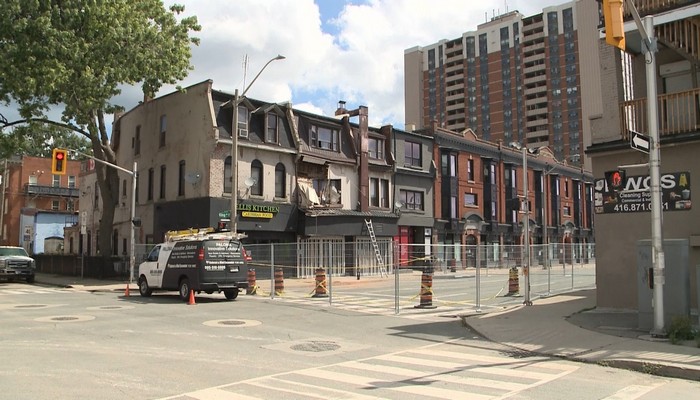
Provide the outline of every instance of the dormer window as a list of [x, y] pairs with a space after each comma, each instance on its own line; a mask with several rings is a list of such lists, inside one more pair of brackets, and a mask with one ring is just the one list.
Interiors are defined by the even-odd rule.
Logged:
[[316, 148], [335, 151], [339, 151], [339, 131], [334, 129], [318, 126], [313, 125], [311, 128], [311, 146]]
[[370, 138], [368, 140], [368, 154], [369, 158], [376, 159], [384, 159], [384, 139]]
[[278, 134], [278, 124], [279, 120], [277, 115], [273, 113], [269, 113], [267, 116], [267, 122], [266, 131], [265, 142], [270, 143], [279, 143]]
[[248, 137], [248, 109], [244, 106], [238, 106], [238, 123], [237, 132], [240, 137]]

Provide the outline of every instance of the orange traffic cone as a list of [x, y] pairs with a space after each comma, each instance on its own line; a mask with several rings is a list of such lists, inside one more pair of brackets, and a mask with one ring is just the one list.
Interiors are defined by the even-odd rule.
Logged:
[[127, 282], [125, 291], [124, 295], [125, 297], [129, 297], [130, 296], [130, 292], [129, 283], [128, 284]]
[[194, 292], [192, 289], [190, 292], [189, 298], [188, 305], [194, 305], [196, 304], [195, 299]]

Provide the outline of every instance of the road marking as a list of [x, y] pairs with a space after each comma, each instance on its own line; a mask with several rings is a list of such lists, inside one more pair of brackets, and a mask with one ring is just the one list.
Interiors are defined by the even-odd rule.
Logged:
[[637, 399], [641, 397], [655, 389], [665, 384], [666, 383], [657, 383], [657, 384], [650, 386], [634, 385], [628, 386], [622, 389], [610, 396], [604, 398], [603, 400], [632, 400]]
[[[577, 370], [578, 366], [561, 361], [538, 357], [516, 359], [469, 353], [473, 348], [455, 345], [458, 340], [448, 342], [366, 358], [254, 378], [170, 397], [168, 399], [194, 398], [200, 400], [226, 400], [230, 399], [257, 400], [272, 398], [296, 397], [322, 399], [329, 398], [371, 400], [396, 396], [396, 392], [435, 399], [468, 399], [481, 400], [506, 398], [523, 391], [553, 381]], [[616, 400], [631, 400], [631, 398], [621, 398]]]

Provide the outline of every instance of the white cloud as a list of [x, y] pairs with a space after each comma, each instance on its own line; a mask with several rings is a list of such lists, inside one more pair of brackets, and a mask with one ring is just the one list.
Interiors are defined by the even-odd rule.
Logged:
[[[180, 85], [186, 86], [209, 79], [213, 80], [215, 88], [232, 93], [235, 88], [242, 90], [270, 58], [282, 53], [287, 59], [271, 63], [246, 95], [263, 100], [281, 102], [291, 101], [296, 108], [332, 116], [338, 100], [345, 100], [350, 110], [364, 104], [369, 107], [370, 124], [377, 126], [389, 122], [402, 129], [404, 120], [403, 57], [405, 49], [432, 44], [440, 40], [460, 37], [463, 32], [473, 31], [495, 13], [516, 10], [527, 16], [540, 12], [545, 7], [566, 2], [562, 0], [489, 0], [485, 1], [445, 0], [367, 0], [361, 3], [348, 1], [338, 15], [328, 16], [325, 22], [317, 4], [338, 0], [235, 0], [165, 0], [166, 5], [176, 3], [185, 4], [185, 15], [196, 15], [203, 30], [195, 34], [202, 40], [200, 46], [193, 48], [192, 64], [196, 67]], [[134, 108], [142, 98], [139, 87], [126, 89], [115, 101], [127, 109]], [[249, 61], [245, 80], [242, 66], [246, 54]], [[332, 26], [335, 36], [323, 31], [324, 24]], [[171, 92], [175, 87], [166, 86], [158, 94]]]

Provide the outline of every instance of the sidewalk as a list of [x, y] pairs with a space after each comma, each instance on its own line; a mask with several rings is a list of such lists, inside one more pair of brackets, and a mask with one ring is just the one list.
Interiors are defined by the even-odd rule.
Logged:
[[595, 289], [574, 292], [535, 300], [532, 306], [516, 306], [505, 311], [483, 314], [472, 313], [462, 316], [465, 325], [485, 338], [522, 351], [626, 369], [663, 376], [700, 381], [700, 349], [694, 341], [683, 345], [673, 345], [667, 340], [652, 339], [648, 332], [642, 332], [637, 329], [637, 313], [596, 309]]
[[[511, 307], [503, 311], [487, 313], [476, 313], [472, 311], [461, 316], [466, 326], [487, 339], [503, 344], [518, 350], [576, 361], [628, 369], [664, 376], [700, 381], [700, 350], [694, 342], [683, 345], [673, 345], [667, 340], [650, 339], [649, 333], [637, 330], [637, 313], [596, 309], [595, 290], [584, 290], [535, 300], [530, 307], [520, 305]], [[38, 283], [89, 291], [112, 292], [125, 292], [127, 281], [103, 280], [37, 273], [35, 278]], [[356, 281], [349, 279], [345, 284], [362, 284], [372, 280]], [[137, 283], [130, 284], [130, 291], [138, 292]], [[312, 280], [297, 283], [305, 285]]]

